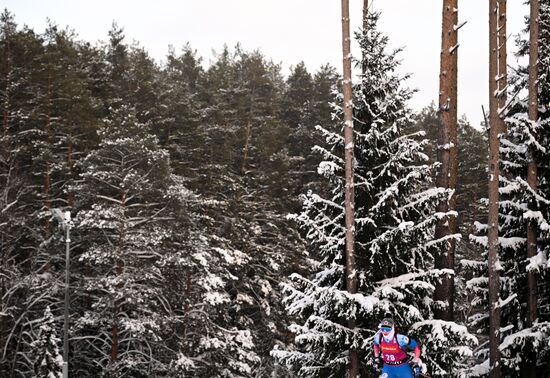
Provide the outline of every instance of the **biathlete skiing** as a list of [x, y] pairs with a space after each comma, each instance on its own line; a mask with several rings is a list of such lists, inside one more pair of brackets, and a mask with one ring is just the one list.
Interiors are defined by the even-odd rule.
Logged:
[[[386, 318], [381, 321], [379, 325], [379, 330], [374, 337], [374, 367], [377, 372], [381, 374], [381, 378], [411, 378], [420, 377], [422, 373], [421, 369], [422, 363], [420, 359], [421, 350], [420, 345], [417, 341], [405, 335], [400, 334], [395, 332], [395, 322], [390, 318]], [[409, 362], [408, 350], [414, 350], [414, 359]], [[383, 361], [382, 369], [380, 366]]]

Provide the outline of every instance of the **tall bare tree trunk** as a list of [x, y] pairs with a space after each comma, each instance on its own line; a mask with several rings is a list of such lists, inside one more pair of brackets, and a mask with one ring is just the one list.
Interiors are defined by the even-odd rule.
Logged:
[[[440, 63], [439, 122], [437, 156], [440, 164], [436, 179], [436, 185], [451, 190], [452, 194], [451, 198], [440, 201], [438, 205], [438, 213], [448, 213], [456, 209], [456, 198], [455, 194], [457, 178], [457, 65], [458, 41], [457, 37], [458, 25], [458, 9], [457, 0], [444, 0], [442, 14], [442, 45]], [[456, 240], [450, 236], [456, 233], [456, 216], [450, 215], [440, 219], [436, 225], [435, 234], [436, 239], [448, 238], [449, 247], [446, 253], [441, 253], [436, 260], [436, 269], [454, 269], [454, 259]], [[447, 302], [444, 308], [436, 308], [435, 313], [436, 318], [447, 320], [453, 320], [454, 294], [454, 276], [447, 276], [436, 287], [434, 298], [441, 304]]]
[[9, 156], [11, 151], [11, 147], [8, 141], [9, 117], [10, 112], [11, 76], [12, 74], [11, 69], [10, 35], [6, 33], [5, 39], [6, 39], [4, 50], [5, 78], [6, 84], [4, 90], [5, 90], [4, 95], [5, 96], [3, 106], [3, 136], [4, 142], [3, 146], [2, 153], [3, 162], [8, 166]]
[[[344, 121], [345, 125], [344, 129], [345, 171], [345, 212], [346, 234], [346, 279], [347, 291], [352, 294], [357, 292], [357, 284], [356, 267], [354, 249], [354, 186], [353, 173], [354, 169], [353, 164], [354, 156], [353, 133], [353, 114], [351, 68], [350, 39], [349, 10], [349, 0], [342, 0], [342, 35], [343, 57], [343, 81], [344, 103]], [[357, 350], [351, 349], [350, 355], [349, 378], [357, 378], [359, 374], [359, 363]], [[355, 319], [349, 319], [349, 326], [351, 329], [355, 328]]]
[[[538, 118], [538, 90], [537, 86], [538, 72], [538, 22], [540, 5], [538, 0], [531, 0], [530, 33], [529, 93], [529, 120], [534, 124]], [[528, 312], [527, 323], [530, 327], [537, 318], [537, 295], [536, 291], [537, 287], [535, 274], [531, 271], [528, 275], [528, 294], [527, 298], [528, 304]], [[535, 222], [529, 222], [527, 230], [527, 257], [534, 257], [537, 253], [537, 226]], [[534, 152], [529, 150], [529, 158], [527, 180], [531, 189], [537, 191], [537, 164]]]
[[[530, 0], [530, 26], [529, 71], [529, 106], [528, 113], [530, 122], [534, 125], [538, 119], [538, 89], [537, 85], [538, 75], [538, 51], [539, 27], [538, 23], [540, 8], [540, 4], [539, 0]], [[537, 282], [535, 272], [527, 272], [527, 327], [531, 327], [537, 318]], [[537, 253], [537, 246], [538, 232], [536, 222], [531, 220], [527, 226], [527, 257], [534, 257]], [[534, 151], [530, 148], [527, 177], [527, 181], [530, 187], [533, 191], [537, 191], [537, 163]], [[525, 374], [526, 377], [534, 378], [537, 374], [536, 369], [533, 362], [536, 358], [535, 350], [530, 349]], [[536, 210], [536, 204], [532, 201], [530, 208], [532, 210]]]
[[499, 64], [498, 73], [498, 106], [501, 111], [501, 116], [499, 118], [501, 133], [506, 134], [507, 132], [507, 127], [504, 121], [504, 115], [502, 112], [505, 108], [507, 104], [507, 88], [508, 84], [507, 77], [507, 0], [498, 0], [498, 14], [498, 29], [497, 33], [498, 37], [498, 60]]
[[489, 44], [490, 50], [489, 61], [489, 95], [490, 121], [489, 144], [489, 183], [488, 187], [489, 195], [488, 234], [488, 262], [489, 284], [489, 315], [490, 319], [489, 342], [490, 378], [500, 378], [501, 373], [499, 343], [500, 345], [500, 308], [498, 304], [500, 289], [499, 256], [498, 249], [499, 197], [499, 148], [500, 143], [498, 135], [501, 127], [498, 110], [497, 88], [498, 74], [497, 0], [489, 0]]

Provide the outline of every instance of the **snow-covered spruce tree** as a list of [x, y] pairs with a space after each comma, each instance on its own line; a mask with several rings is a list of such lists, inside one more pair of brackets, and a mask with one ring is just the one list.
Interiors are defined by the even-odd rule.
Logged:
[[[529, 76], [527, 66], [521, 67], [511, 76], [511, 92], [515, 97], [506, 118], [507, 134], [501, 137], [501, 161], [503, 173], [500, 179], [500, 218], [499, 235], [501, 275], [501, 316], [502, 342], [500, 346], [502, 363], [502, 373], [508, 377], [518, 377], [525, 373], [525, 369], [542, 366], [550, 359], [550, 315], [546, 306], [550, 299], [548, 288], [548, 247], [550, 235], [550, 188], [548, 184], [550, 153], [550, 110], [549, 106], [550, 64], [548, 57], [550, 37], [550, 2], [542, 0], [539, 28], [539, 60], [538, 99], [539, 119], [535, 122], [529, 121], [527, 92]], [[474, 298], [473, 303], [475, 310], [470, 318], [470, 326], [483, 334], [488, 333], [487, 294], [487, 263], [483, 261], [463, 261], [475, 273], [468, 286]], [[537, 294], [538, 298], [538, 320], [528, 327], [527, 318], [527, 271], [534, 271], [538, 282]], [[469, 371], [469, 376], [486, 376], [488, 372], [488, 346], [482, 343], [476, 352], [477, 364]], [[538, 230], [538, 254], [532, 258], [527, 258], [527, 224], [531, 221], [536, 222]], [[527, 181], [527, 171], [530, 151], [534, 151], [538, 172], [538, 187], [536, 191], [531, 189]], [[483, 248], [487, 248], [486, 225], [478, 223], [478, 234], [470, 238]], [[518, 38], [518, 57], [529, 55], [529, 41]]]
[[[407, 104], [413, 92], [402, 88], [403, 78], [395, 73], [399, 63], [395, 56], [400, 51], [386, 52], [388, 40], [377, 28], [379, 13], [370, 13], [367, 32], [357, 35], [366, 62], [357, 62], [358, 66], [366, 65], [366, 72], [354, 89], [355, 123], [355, 149], [356, 243], [359, 284], [358, 294], [350, 295], [345, 288], [343, 185], [343, 139], [339, 134], [320, 128], [326, 139], [327, 146], [314, 148], [324, 157], [318, 170], [330, 183], [333, 197], [325, 198], [311, 192], [304, 196], [304, 212], [294, 217], [306, 231], [311, 253], [320, 259], [318, 271], [312, 278], [294, 274], [290, 285], [285, 285], [287, 311], [302, 320], [302, 324], [292, 324], [289, 329], [295, 333], [295, 350], [275, 350], [271, 353], [276, 359], [294, 369], [300, 377], [345, 376], [349, 346], [360, 348], [364, 371], [369, 369], [373, 338], [378, 320], [391, 314], [404, 332], [410, 332], [426, 346], [424, 360], [433, 375], [448, 376], [460, 370], [462, 359], [471, 353], [470, 345], [476, 342], [463, 326], [450, 322], [432, 320], [434, 282], [448, 272], [433, 270], [433, 255], [446, 245], [446, 240], [433, 240], [434, 225], [441, 214], [436, 214], [434, 206], [438, 199], [449, 194], [442, 188], [426, 188], [426, 182], [430, 182], [432, 166], [424, 163], [428, 158], [422, 151], [424, 142], [419, 143], [410, 135], [403, 135], [402, 130], [412, 116]], [[356, 320], [356, 330], [348, 329], [347, 322], [351, 317]], [[335, 105], [336, 116], [340, 116], [341, 108]]]
[[43, 319], [41, 319], [38, 334], [38, 339], [31, 343], [32, 348], [32, 353], [34, 356], [34, 373], [36, 377], [45, 378], [61, 378], [63, 361], [60, 348], [61, 340], [56, 334], [56, 328], [53, 315], [48, 305], [45, 311]]
[[[536, 85], [538, 92], [538, 118], [535, 123], [529, 119], [529, 97], [519, 98], [507, 117], [508, 133], [503, 139], [503, 147], [501, 151], [504, 171], [508, 173], [503, 176], [501, 210], [504, 216], [501, 228], [502, 238], [501, 243], [503, 272], [507, 273], [504, 297], [513, 298], [502, 310], [503, 317], [508, 321], [502, 325], [507, 328], [501, 346], [504, 367], [519, 375], [526, 367], [531, 368], [545, 364], [550, 358], [550, 318], [548, 313], [539, 313], [539, 308], [550, 300], [547, 281], [549, 273], [547, 269], [548, 243], [550, 235], [550, 189], [548, 185], [550, 153], [550, 92], [548, 88], [550, 84], [550, 62], [548, 58], [550, 38], [550, 1], [542, 0], [540, 6], [538, 44], [538, 53], [539, 59]], [[527, 272], [532, 272], [538, 282], [537, 293], [537, 320], [529, 324], [527, 281]], [[527, 227], [530, 222], [536, 224], [537, 234], [537, 254], [529, 259], [526, 255], [527, 245]], [[515, 92], [529, 88], [529, 66], [518, 70], [513, 78]], [[537, 165], [537, 190], [531, 190], [527, 173], [532, 154]], [[525, 40], [518, 39], [518, 56], [528, 56], [531, 43]]]

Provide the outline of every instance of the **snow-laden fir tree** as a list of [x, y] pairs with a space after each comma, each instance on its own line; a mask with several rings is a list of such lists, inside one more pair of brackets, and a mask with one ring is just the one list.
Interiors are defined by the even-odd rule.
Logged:
[[[500, 200], [499, 251], [501, 283], [500, 295], [502, 340], [500, 345], [503, 374], [508, 377], [517, 377], [527, 374], [526, 370], [544, 366], [550, 360], [550, 315], [547, 308], [550, 298], [548, 287], [548, 249], [550, 234], [550, 188], [549, 184], [550, 138], [550, 93], [548, 89], [550, 82], [550, 62], [548, 58], [550, 37], [550, 1], [541, 1], [539, 32], [538, 103], [539, 117], [536, 123], [528, 119], [528, 92], [529, 68], [524, 66], [515, 71], [511, 78], [513, 100], [506, 118], [507, 134], [501, 136], [501, 161], [503, 173], [500, 179]], [[467, 283], [471, 293], [475, 310], [470, 318], [470, 325], [480, 333], [486, 333], [488, 328], [487, 297], [487, 268], [486, 261], [463, 261], [476, 274]], [[537, 293], [537, 319], [532, 326], [528, 326], [527, 297], [527, 271], [533, 271], [538, 282]], [[469, 376], [486, 376], [488, 372], [488, 345], [483, 343], [476, 352], [477, 364], [469, 371]], [[527, 222], [535, 222], [538, 230], [537, 255], [531, 258], [527, 258]], [[527, 181], [527, 173], [530, 151], [534, 154], [538, 168], [538, 186], [536, 191], [532, 190]], [[478, 234], [470, 236], [480, 247], [487, 248], [486, 225], [478, 223]], [[518, 57], [529, 55], [529, 41], [518, 38]], [[487, 258], [485, 252], [481, 258]]]
[[[405, 135], [402, 130], [412, 119], [407, 103], [413, 92], [402, 87], [404, 78], [395, 72], [400, 62], [395, 57], [399, 50], [387, 52], [388, 39], [377, 28], [379, 13], [372, 12], [368, 17], [368, 31], [357, 35], [365, 61], [356, 64], [367, 67], [365, 73], [354, 88], [355, 124], [355, 153], [356, 246], [359, 286], [358, 294], [350, 295], [345, 288], [344, 234], [343, 139], [340, 134], [319, 127], [326, 140], [326, 146], [314, 148], [323, 158], [318, 170], [330, 183], [331, 196], [326, 199], [313, 191], [304, 196], [303, 212], [295, 217], [305, 230], [312, 255], [319, 258], [317, 273], [311, 278], [294, 273], [291, 284], [285, 286], [287, 311], [298, 318], [299, 323], [290, 325], [290, 329], [295, 335], [295, 349], [284, 350], [276, 349], [271, 353], [277, 360], [293, 368], [300, 377], [344, 376], [350, 347], [360, 348], [363, 370], [373, 370], [369, 363], [376, 324], [385, 316], [392, 316], [402, 330], [416, 337], [426, 346], [423, 359], [434, 376], [450, 376], [461, 368], [461, 361], [471, 353], [470, 346], [477, 341], [464, 327], [452, 322], [432, 320], [434, 282], [443, 275], [452, 272], [433, 270], [433, 256], [446, 246], [447, 240], [434, 240], [434, 226], [438, 218], [445, 215], [435, 213], [434, 203], [448, 192], [440, 188], [426, 188], [426, 183], [431, 182], [432, 166], [426, 163], [427, 157], [422, 151], [424, 142], [418, 142], [415, 135]], [[351, 318], [356, 319], [356, 329], [350, 330], [347, 321]], [[341, 106], [335, 106], [337, 118], [341, 113]]]
[[38, 339], [31, 343], [32, 348], [32, 353], [35, 357], [33, 362], [35, 377], [46, 378], [62, 378], [62, 372], [63, 360], [60, 348], [61, 340], [56, 333], [56, 327], [53, 315], [48, 305], [43, 316], [39, 323]]

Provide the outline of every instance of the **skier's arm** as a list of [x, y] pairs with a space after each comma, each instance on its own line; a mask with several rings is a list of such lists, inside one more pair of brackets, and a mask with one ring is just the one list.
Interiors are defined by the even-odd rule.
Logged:
[[408, 347], [412, 349], [413, 347], [414, 349], [414, 353], [415, 357], [414, 360], [416, 361], [420, 360], [421, 350], [420, 344], [415, 340], [414, 339], [410, 339], [409, 342]]
[[415, 360], [420, 360], [421, 350], [420, 345], [417, 344], [414, 350]]
[[399, 343], [402, 348], [414, 349], [415, 360], [419, 360], [420, 358], [421, 352], [421, 348], [419, 343], [414, 339], [408, 337], [408, 336], [398, 334], [397, 339]]
[[381, 369], [381, 363], [379, 355], [380, 355], [380, 350], [379, 341], [380, 337], [379, 337], [378, 333], [376, 333], [374, 339], [373, 348], [374, 352], [373, 365], [374, 368], [377, 373], [380, 373]]
[[374, 357], [377, 358], [379, 357], [380, 353], [379, 341], [380, 337], [378, 333], [376, 333], [374, 337], [374, 341], [373, 345], [374, 351]]

